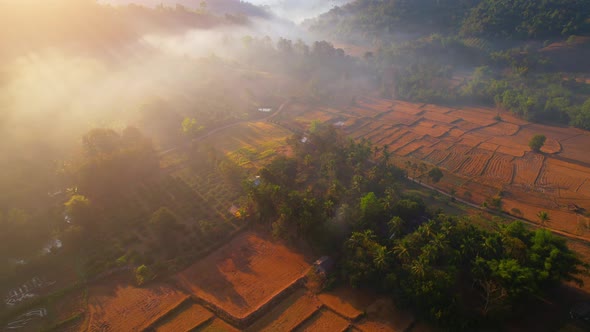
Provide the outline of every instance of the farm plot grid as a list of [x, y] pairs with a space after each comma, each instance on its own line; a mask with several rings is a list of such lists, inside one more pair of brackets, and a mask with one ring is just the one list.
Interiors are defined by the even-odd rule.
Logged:
[[[574, 203], [584, 209], [590, 209], [590, 157], [586, 148], [590, 145], [590, 134], [581, 130], [530, 123], [501, 110], [476, 107], [453, 108], [435, 105], [372, 98], [361, 98], [358, 105], [341, 110], [343, 115], [357, 114], [363, 121], [342, 122], [341, 126], [350, 137], [359, 140], [366, 139], [378, 146], [387, 146], [389, 152], [398, 157], [426, 161], [462, 178], [469, 180], [471, 197], [467, 199], [480, 205], [489, 197], [488, 188], [492, 187], [499, 191], [525, 190], [530, 193], [540, 193], [560, 202], [562, 212]], [[528, 142], [535, 134], [545, 134], [547, 140], [540, 153], [531, 151]], [[524, 196], [515, 198], [526, 206], [528, 197]], [[446, 189], [457, 185], [445, 183], [438, 184]], [[550, 226], [559, 229], [563, 227], [556, 221]], [[305, 118], [305, 111], [297, 115]], [[331, 116], [338, 116], [331, 110]], [[453, 189], [467, 191], [458, 187]], [[285, 122], [290, 120], [285, 115]]]
[[186, 299], [187, 295], [169, 286], [162, 284], [154, 284], [148, 287], [140, 288], [133, 286], [127, 281], [115, 280], [111, 282], [102, 283], [91, 286], [88, 291], [88, 331], [139, 331], [146, 327], [153, 321], [158, 319], [160, 315], [167, 312]]

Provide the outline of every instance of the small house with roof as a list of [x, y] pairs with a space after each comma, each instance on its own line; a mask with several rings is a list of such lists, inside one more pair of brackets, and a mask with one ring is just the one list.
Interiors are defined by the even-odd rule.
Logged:
[[316, 273], [322, 275], [326, 275], [333, 271], [335, 265], [334, 261], [331, 257], [327, 256], [322, 256], [322, 257], [315, 261], [313, 265], [314, 269]]

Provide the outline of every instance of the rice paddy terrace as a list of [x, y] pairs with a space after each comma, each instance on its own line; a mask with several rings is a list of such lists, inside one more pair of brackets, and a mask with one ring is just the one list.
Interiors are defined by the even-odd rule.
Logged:
[[[406, 161], [421, 162], [439, 167], [445, 171], [445, 178], [435, 186], [447, 191], [454, 191], [458, 197], [479, 204], [497, 195], [502, 196], [502, 210], [515, 216], [538, 222], [536, 215], [540, 211], [547, 211], [552, 219], [546, 227], [590, 238], [588, 220], [581, 214], [590, 207], [590, 133], [575, 128], [557, 127], [531, 123], [517, 118], [508, 113], [481, 107], [457, 108], [365, 97], [357, 99], [354, 105], [341, 109], [294, 104], [274, 120], [302, 131], [314, 120], [331, 123], [344, 129], [352, 138], [369, 140], [376, 146], [387, 148], [389, 152], [398, 157], [393, 159], [402, 167], [406, 167]], [[528, 145], [529, 140], [536, 134], [544, 134], [547, 140], [540, 153], [532, 152]], [[425, 174], [409, 171], [410, 175], [420, 177]]]

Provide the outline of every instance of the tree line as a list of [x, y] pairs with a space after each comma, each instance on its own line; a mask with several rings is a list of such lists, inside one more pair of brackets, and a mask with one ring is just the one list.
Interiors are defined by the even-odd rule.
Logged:
[[[276, 236], [287, 240], [304, 239], [320, 252], [333, 255], [339, 262], [338, 280], [357, 288], [371, 289], [391, 296], [397, 303], [413, 309], [420, 316], [454, 330], [466, 330], [484, 326], [493, 326], [524, 311], [528, 301], [565, 281], [582, 282], [576, 275], [586, 267], [561, 239], [544, 229], [530, 231], [520, 222], [506, 223], [498, 221], [489, 228], [478, 227], [467, 217], [450, 216], [425, 205], [421, 198], [404, 192], [406, 172], [390, 164], [392, 157], [386, 148], [375, 147], [368, 141], [354, 142], [329, 125], [318, 125], [304, 140], [294, 136], [289, 142], [294, 152], [294, 157], [278, 157], [260, 171], [260, 180], [246, 183], [248, 198], [247, 211]], [[438, 177], [437, 171], [432, 171], [433, 182]]]
[[429, 35], [436, 32], [494, 39], [537, 39], [590, 32], [587, 20], [590, 15], [590, 10], [584, 0], [551, 0], [545, 1], [511, 0], [392, 0], [383, 1], [357, 0], [336, 8], [307, 23], [312, 30], [347, 39], [360, 39], [364, 37], [389, 39], [393, 36], [406, 34]]

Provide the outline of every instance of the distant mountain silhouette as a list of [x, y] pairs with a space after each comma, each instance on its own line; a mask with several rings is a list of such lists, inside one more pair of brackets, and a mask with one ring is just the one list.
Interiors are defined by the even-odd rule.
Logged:
[[251, 17], [266, 17], [270, 16], [270, 13], [261, 7], [252, 4], [248, 2], [237, 0], [154, 0], [100, 0], [99, 2], [117, 5], [135, 4], [153, 7], [160, 5], [173, 7], [179, 5], [192, 9], [200, 9], [203, 2], [206, 4], [206, 9], [211, 12], [219, 15], [230, 14], [242, 14]]

